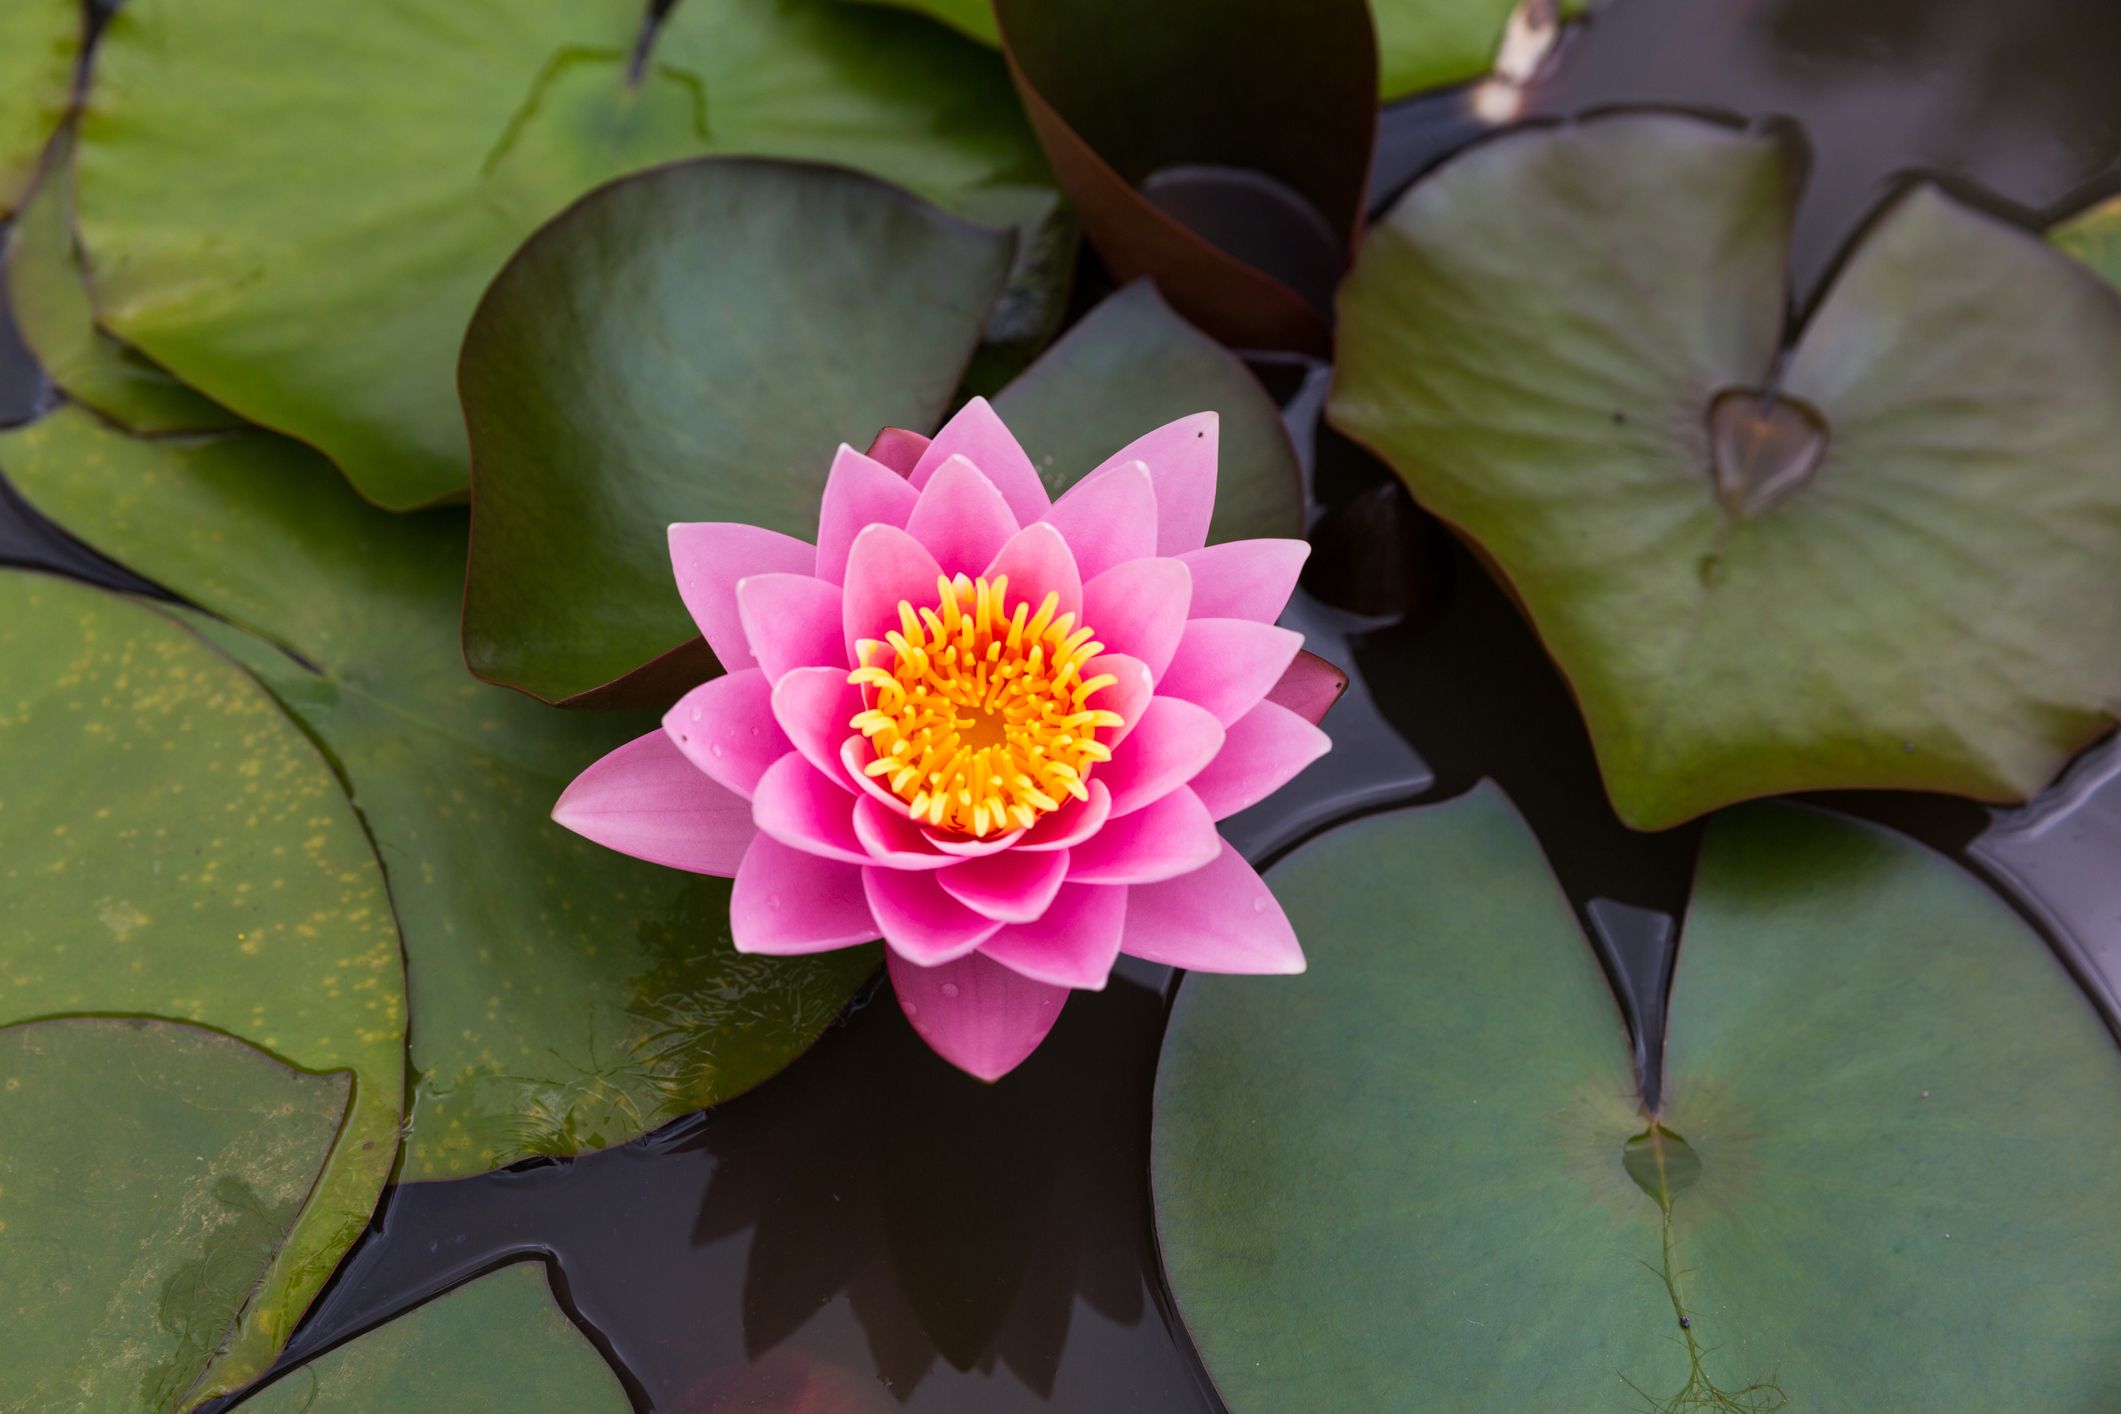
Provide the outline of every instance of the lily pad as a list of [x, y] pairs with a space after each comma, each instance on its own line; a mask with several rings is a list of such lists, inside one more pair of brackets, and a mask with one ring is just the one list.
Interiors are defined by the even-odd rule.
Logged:
[[73, 79], [86, 21], [86, 7], [78, 0], [11, 0], [0, 12], [0, 220], [10, 215], [35, 181], [40, 155], [70, 106]]
[[546, 228], [509, 264], [481, 306], [465, 342], [461, 381], [477, 474], [474, 537], [464, 612], [465, 657], [479, 675], [557, 701], [597, 688], [697, 635], [670, 579], [667, 528], [672, 521], [739, 520], [810, 538], [834, 447], [892, 424], [932, 427], [947, 406], [1009, 267], [1009, 238], [959, 221], [872, 179], [830, 169], [732, 159], [705, 159], [642, 174], [612, 185]]
[[2103, 202], [2056, 226], [2050, 233], [2050, 240], [2059, 249], [2082, 262], [2110, 284], [2121, 286], [2121, 196]]
[[873, 172], [976, 219], [1012, 222], [1051, 188], [998, 61], [917, 17], [829, 0], [683, 0], [645, 31], [643, 0], [433, 0], [323, 8], [265, 0], [128, 0], [102, 36], [79, 155], [81, 221], [99, 312], [112, 331], [226, 407], [322, 448], [368, 498], [397, 509], [461, 495], [468, 481], [463, 428], [453, 396], [455, 355], [481, 291], [523, 239], [587, 190], [619, 174], [710, 151], [838, 162]]
[[1400, 1407], [1527, 1409], [2086, 1409], [2111, 1407], [2121, 1392], [2121, 1230], [2121, 1052], [2052, 952], [2002, 902], [1950, 863], [1885, 830], [1785, 804], [1745, 806], [1711, 822], [1679, 952], [1660, 1113], [1641, 1113], [1624, 1029], [1598, 966], [1527, 830], [1497, 790], [1485, 786], [1449, 805], [1377, 817], [1328, 833], [1273, 869], [1270, 882], [1313, 951], [1311, 972], [1271, 988], [1197, 975], [1181, 987], [1158, 1076], [1153, 1160], [1159, 1231], [1173, 1290], [1209, 1369], [1232, 1411]]
[[[307, 1159], [300, 1214], [247, 1276], [240, 1328], [199, 1330], [202, 1357], [177, 1387], [205, 1394], [240, 1385], [264, 1370], [345, 1249], [364, 1228], [396, 1157], [404, 1084], [405, 995], [398, 936], [378, 862], [325, 759], [254, 681], [164, 614], [104, 592], [18, 571], [0, 571], [0, 901], [0, 1023], [81, 1011], [162, 1014], [229, 1032], [311, 1071], [352, 1071], [356, 1080], [338, 1145]], [[39, 1231], [27, 1216], [0, 1241], [2, 1251]], [[19, 1151], [12, 1128], [0, 1150]]]
[[999, 34], [994, 17], [991, 0], [860, 0], [861, 3], [888, 4], [927, 14], [969, 37], [991, 46], [999, 45]]
[[0, 1368], [0, 1403], [11, 1409], [179, 1410], [197, 1402], [200, 1382], [282, 1247], [330, 1152], [353, 1095], [352, 1073], [307, 1074], [218, 1031], [149, 1019], [67, 1018], [0, 1027], [0, 1133], [0, 1290], [6, 1291], [9, 1358]]
[[226, 619], [194, 621], [252, 670], [330, 755], [367, 824], [386, 869], [409, 964], [415, 1082], [403, 1177], [440, 1178], [479, 1172], [536, 1154], [569, 1154], [615, 1144], [761, 1082], [809, 1045], [876, 964], [867, 950], [797, 960], [739, 956], [727, 940], [727, 882], [657, 868], [596, 847], [550, 823], [547, 812], [580, 765], [651, 726], [632, 714], [560, 714], [465, 675], [456, 640], [466, 522], [460, 511], [396, 517], [363, 505], [318, 455], [265, 433], [155, 442], [127, 437], [72, 409], [0, 438], [0, 465], [34, 504], [103, 552]]
[[[1381, 98], [1387, 102], [1481, 77], [1492, 69], [1514, 13], [1529, 8], [1536, 0], [1371, 0], [1379, 57]], [[1559, 0], [1555, 8], [1561, 16], [1573, 16], [1586, 8], [1586, 0]]]
[[1412, 190], [1378, 227], [1342, 292], [1342, 337], [1331, 419], [1393, 464], [1421, 503], [1473, 540], [1506, 578], [1582, 703], [1613, 803], [1632, 826], [1661, 829], [1737, 799], [1829, 786], [1929, 789], [2000, 801], [2025, 798], [2111, 723], [2121, 702], [2121, 539], [2121, 301], [2036, 238], [1925, 186], [1903, 194], [1867, 233], [1786, 356], [1781, 351], [1792, 170], [1777, 142], [1689, 118], [1633, 115], [1507, 135], [1455, 160]]
[[514, 1263], [455, 1289], [286, 1374], [238, 1406], [246, 1414], [371, 1414], [378, 1411], [432, 1409], [563, 1410], [570, 1414], [628, 1414], [632, 1407], [623, 1386], [597, 1350], [555, 1304], [541, 1262]]

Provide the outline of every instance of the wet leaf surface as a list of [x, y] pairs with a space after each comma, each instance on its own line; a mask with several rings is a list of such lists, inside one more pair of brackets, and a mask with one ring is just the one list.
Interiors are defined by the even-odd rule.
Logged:
[[2045, 944], [1999, 899], [1947, 861], [1886, 830], [1787, 805], [1746, 806], [1711, 822], [1678, 954], [1661, 1113], [1645, 1123], [1612, 996], [1530, 834], [1491, 786], [1443, 806], [1377, 817], [1328, 833], [1273, 869], [1270, 880], [1311, 949], [1312, 971], [1275, 989], [1198, 976], [1182, 985], [1159, 1071], [1153, 1156], [1159, 1232], [1176, 1299], [1231, 1409], [1391, 1408], [1412, 1389], [1449, 1408], [2100, 1408], [2117, 1398], [2121, 1236], [2105, 1218], [2121, 1198], [2121, 1060], [2104, 1025]]
[[208, 1387], [246, 1380], [264, 1370], [344, 1250], [360, 1233], [393, 1166], [404, 1089], [405, 983], [389, 898], [376, 859], [325, 760], [252, 679], [162, 613], [99, 591], [15, 570], [0, 579], [0, 971], [0, 1022], [85, 1011], [171, 1016], [227, 1031], [309, 1070], [351, 1070], [359, 1077], [343, 1134]]
[[132, 0], [113, 17], [101, 43], [80, 154], [81, 226], [93, 268], [99, 313], [116, 333], [230, 409], [322, 448], [368, 498], [398, 509], [462, 494], [468, 474], [453, 377], [457, 350], [480, 293], [523, 239], [598, 182], [660, 162], [714, 151], [821, 160], [868, 170], [974, 218], [1007, 224], [1040, 207], [1049, 184], [997, 58], [917, 17], [835, 0], [680, 0], [644, 45], [642, 0], [434, 0], [329, 11], [262, 0]]
[[644, 174], [608, 188], [546, 229], [512, 261], [483, 304], [467, 338], [461, 377], [476, 469], [475, 526], [463, 631], [467, 659], [479, 674], [556, 702], [598, 688], [698, 635], [673, 583], [666, 531], [670, 522], [736, 520], [814, 540], [819, 500], [836, 446], [862, 444], [887, 424], [932, 429], [947, 406], [1007, 272], [1009, 237], [971, 226], [865, 177], [804, 166], [711, 158]]
[[553, 1410], [576, 1414], [628, 1414], [632, 1406], [621, 1383], [599, 1353], [554, 1303], [542, 1263], [517, 1262], [458, 1288], [294, 1370], [237, 1406], [247, 1414], [377, 1414], [381, 1411], [431, 1409]]
[[85, 24], [84, 6], [77, 0], [11, 0], [0, 12], [0, 220], [10, 215], [34, 183], [39, 156], [66, 113]]
[[149, 1019], [63, 1018], [0, 1028], [0, 1262], [10, 1354], [0, 1369], [0, 1399], [12, 1410], [87, 1408], [157, 1414], [188, 1407], [254, 1291], [270, 1271], [331, 1151], [355, 1089], [352, 1073], [306, 1074], [239, 1040], [200, 1027]]
[[316, 454], [264, 433], [158, 443], [123, 437], [78, 411], [66, 410], [0, 439], [0, 465], [34, 504], [100, 549], [232, 623], [194, 616], [195, 624], [254, 673], [330, 754], [377, 844], [409, 957], [415, 1084], [403, 1177], [436, 1178], [480, 1172], [532, 1155], [574, 1153], [615, 1144], [764, 1080], [815, 1039], [876, 962], [865, 950], [795, 961], [738, 956], [727, 942], [727, 882], [664, 870], [597, 848], [549, 823], [550, 805], [581, 765], [651, 725], [647, 716], [560, 714], [466, 676], [457, 646], [456, 614], [466, 531], [460, 511], [396, 517], [363, 505]]
[[1791, 174], [1776, 143], [1689, 119], [1633, 116], [1515, 134], [1468, 153], [1413, 190], [1379, 228], [1342, 293], [1343, 343], [1330, 415], [1396, 467], [1423, 506], [1462, 530], [1500, 567], [1581, 701], [1616, 808], [1637, 828], [1663, 828], [1737, 799], [1807, 789], [1862, 787], [1941, 790], [1993, 801], [2025, 798], [2111, 723], [2121, 689], [2121, 496], [2121, 306], [2035, 239], [1924, 186], [1904, 194], [1869, 232], [1780, 363]]

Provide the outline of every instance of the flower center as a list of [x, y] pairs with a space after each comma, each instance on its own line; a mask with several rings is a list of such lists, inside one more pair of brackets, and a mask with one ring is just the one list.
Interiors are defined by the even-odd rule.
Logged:
[[1122, 725], [1120, 714], [1088, 705], [1092, 696], [1118, 680], [1110, 673], [1085, 679], [1084, 666], [1104, 649], [1072, 613], [1056, 615], [1059, 595], [1049, 592], [1035, 610], [1021, 597], [1010, 607], [1007, 576], [973, 578], [938, 576], [935, 607], [898, 604], [899, 628], [857, 643], [859, 664], [848, 680], [864, 689], [865, 707], [849, 723], [871, 741], [876, 757], [864, 769], [908, 803], [915, 818], [977, 837], [1031, 825], [1067, 797], [1086, 799], [1085, 781], [1093, 764], [1110, 760], [1110, 748], [1096, 741], [1097, 730]]

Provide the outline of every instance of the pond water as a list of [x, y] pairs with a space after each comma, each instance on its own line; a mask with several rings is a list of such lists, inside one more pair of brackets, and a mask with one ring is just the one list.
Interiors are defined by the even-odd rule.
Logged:
[[[787, 1409], [806, 1390], [822, 1409], [1157, 1411], [1218, 1410], [1160, 1278], [1146, 1176], [1151, 1084], [1173, 976], [1128, 962], [1107, 992], [1075, 996], [1046, 1046], [999, 1087], [973, 1083], [926, 1050], [884, 997], [864, 1000], [790, 1071], [749, 1096], [603, 1155], [394, 1190], [296, 1336], [283, 1363], [297, 1363], [477, 1274], [529, 1253], [549, 1262], [564, 1304], [620, 1368], [642, 1410]], [[1233, 821], [1232, 836], [1259, 862], [1336, 821], [1389, 805], [1451, 797], [1487, 777], [1500, 782], [1536, 832], [1617, 984], [1653, 1108], [1666, 983], [1700, 830], [1633, 833], [1607, 807], [1583, 726], [1564, 685], [1507, 599], [1373, 460], [1318, 424], [1324, 369], [1280, 357], [1256, 365], [1283, 403], [1312, 470], [1318, 553], [1289, 621], [1354, 678], [1327, 724], [1336, 750], [1279, 797]], [[1980, 185], [2025, 221], [2064, 210], [2121, 183], [2121, 11], [2056, 0], [2007, 7], [1894, 0], [1786, 0], [1706, 6], [1686, 0], [1620, 0], [1568, 38], [1556, 71], [1529, 92], [1529, 112], [1550, 115], [1649, 101], [1793, 123], [1811, 154], [1796, 253], [1799, 299], [1810, 299], [1851, 236], [1913, 168]], [[1905, 830], [1981, 872], [2049, 935], [2114, 1023], [2121, 961], [2121, 754], [2109, 740], [2031, 808], [2004, 812], [1933, 796], [1838, 795], [1825, 802]], [[1386, 113], [1374, 183], [1381, 200], [1483, 130], [1456, 94], [1425, 97]], [[11, 498], [0, 499], [0, 559], [126, 584]], [[28, 417], [47, 394], [0, 321], [0, 421]], [[1187, 189], [1180, 205], [1213, 204], [1213, 189]]]

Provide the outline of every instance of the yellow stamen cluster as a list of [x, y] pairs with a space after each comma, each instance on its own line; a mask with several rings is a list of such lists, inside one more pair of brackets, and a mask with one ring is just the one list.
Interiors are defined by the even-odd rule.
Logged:
[[1093, 764], [1110, 760], [1110, 749], [1096, 740], [1097, 729], [1122, 725], [1120, 714], [1088, 705], [1091, 697], [1117, 680], [1110, 673], [1085, 679], [1084, 666], [1104, 649], [1088, 626], [1076, 626], [1074, 613], [1057, 614], [1058, 594], [1049, 592], [1035, 611], [1021, 598], [1009, 609], [1007, 576], [971, 578], [937, 578], [937, 604], [932, 608], [899, 602], [899, 628], [857, 643], [859, 665], [848, 679], [864, 689], [865, 708], [849, 724], [869, 738], [876, 756], [864, 769], [908, 803], [916, 819], [978, 837], [1030, 825], [1069, 797], [1086, 799], [1085, 780]]

